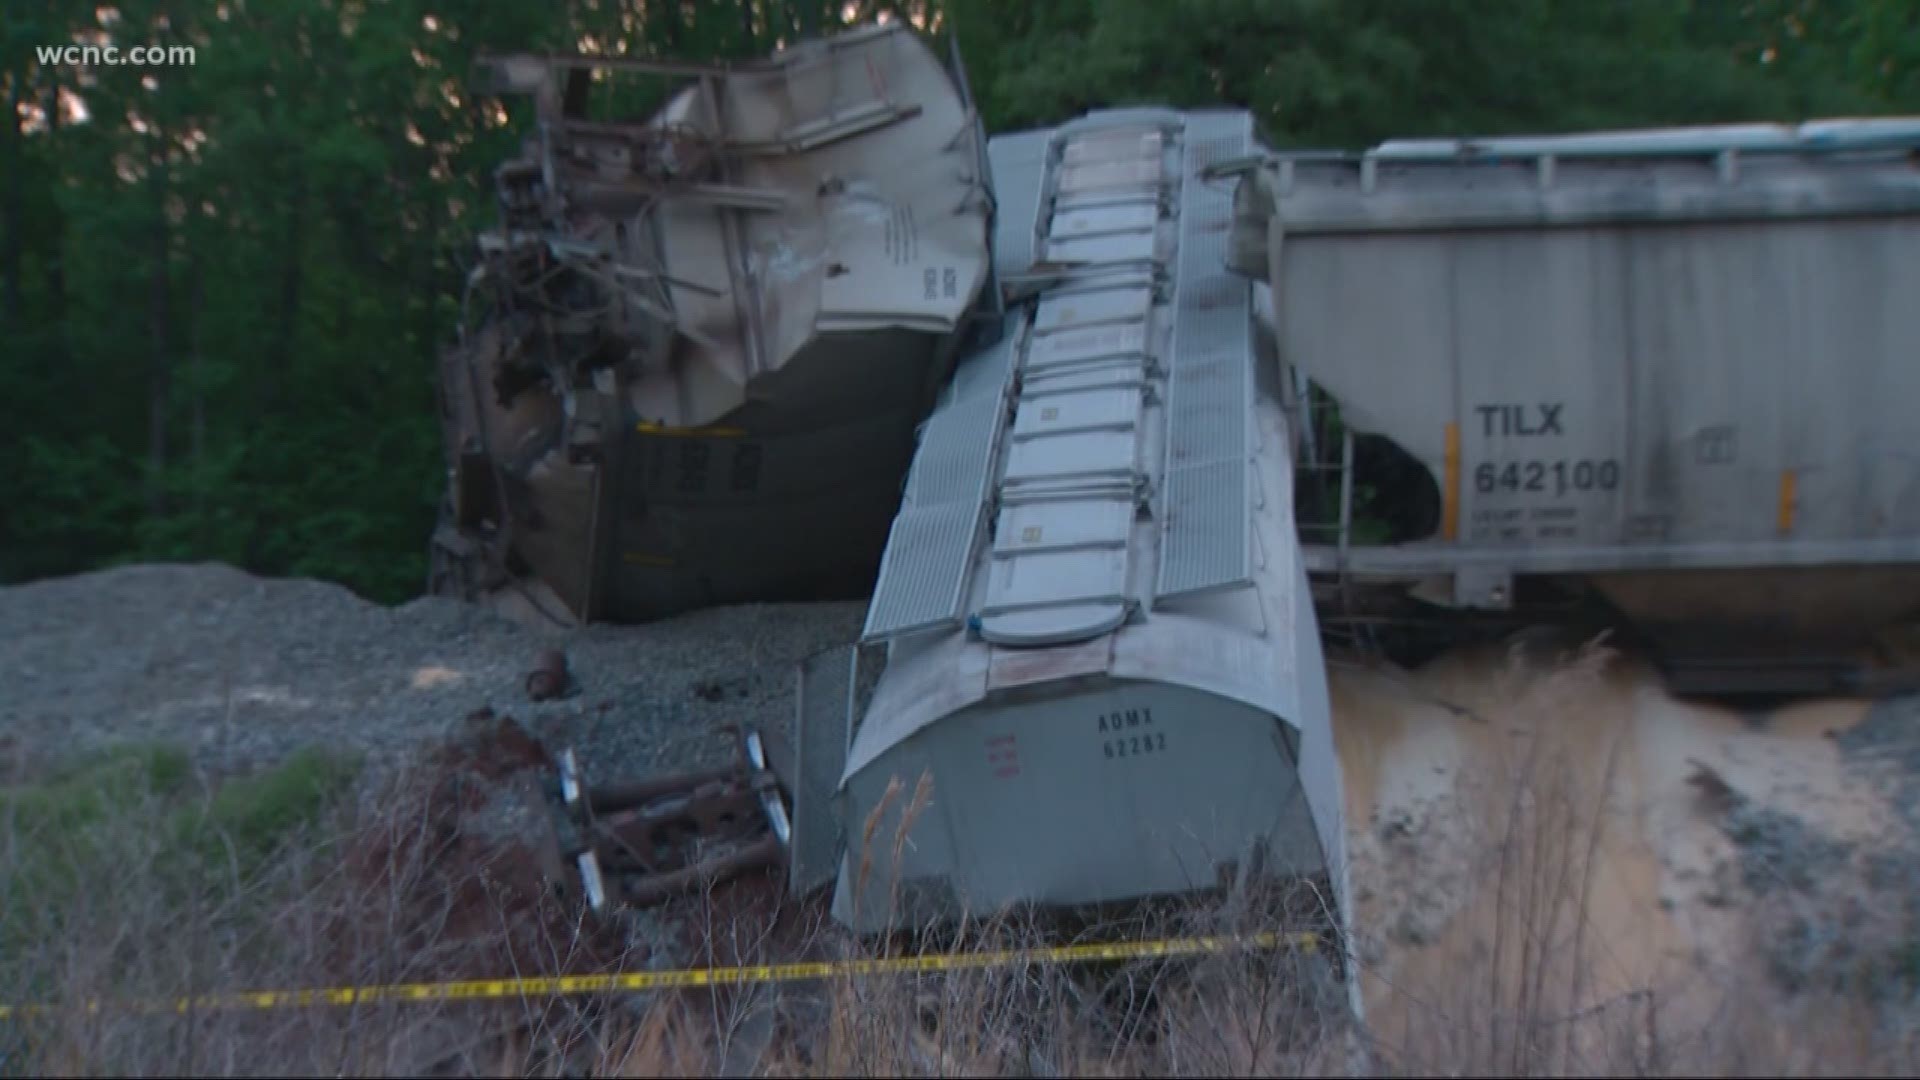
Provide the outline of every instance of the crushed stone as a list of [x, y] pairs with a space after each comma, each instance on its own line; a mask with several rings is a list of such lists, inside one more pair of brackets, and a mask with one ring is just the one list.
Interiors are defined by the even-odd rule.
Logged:
[[[723, 606], [640, 626], [538, 627], [454, 599], [422, 598], [392, 608], [369, 602], [340, 586], [314, 580], [261, 578], [219, 563], [134, 565], [0, 589], [0, 722], [13, 775], [31, 776], [61, 759], [122, 744], [169, 743], [185, 748], [201, 767], [216, 775], [268, 765], [303, 748], [352, 749], [371, 759], [395, 759], [457, 734], [468, 715], [484, 708], [519, 721], [553, 751], [574, 746], [589, 783], [718, 764], [733, 750], [723, 725], [745, 723], [787, 735], [793, 713], [794, 665], [807, 655], [854, 640], [865, 608], [860, 602]], [[548, 647], [564, 651], [572, 676], [571, 694], [545, 703], [530, 701], [524, 680]]]
[[1743, 882], [1754, 895], [1763, 895], [1777, 888], [1808, 892], [1829, 875], [1845, 870], [1853, 846], [1828, 836], [1795, 814], [1770, 807], [1743, 804], [1725, 816], [1724, 829], [1739, 851]]

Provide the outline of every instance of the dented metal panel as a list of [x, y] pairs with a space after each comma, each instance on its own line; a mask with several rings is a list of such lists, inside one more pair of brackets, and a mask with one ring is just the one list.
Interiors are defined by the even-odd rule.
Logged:
[[[709, 66], [618, 57], [512, 56], [490, 60], [501, 90], [532, 95], [538, 134], [495, 173], [500, 221], [481, 236], [461, 343], [444, 357], [441, 382], [448, 488], [433, 547], [433, 590], [480, 600], [528, 597], [556, 621], [643, 621], [705, 605], [843, 592], [870, 578], [879, 560], [915, 440], [987, 279], [989, 202], [982, 188], [980, 132], [953, 76], [908, 26], [862, 27], [789, 46], [769, 58]], [[678, 79], [665, 105], [653, 116], [590, 119], [584, 107], [607, 69]]]

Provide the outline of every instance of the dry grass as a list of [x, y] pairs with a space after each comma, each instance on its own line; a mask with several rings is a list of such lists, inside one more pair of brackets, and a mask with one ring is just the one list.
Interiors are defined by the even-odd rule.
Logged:
[[[1767, 995], [1728, 998], [1704, 1025], [1671, 1022], [1657, 992], [1592, 984], [1593, 955], [1608, 948], [1590, 913], [1618, 747], [1603, 738], [1519, 740], [1488, 786], [1472, 859], [1494, 901], [1461, 918], [1448, 992], [1396, 1003], [1392, 1022], [1363, 1033], [1346, 1024], [1344, 988], [1332, 984], [1324, 951], [1229, 952], [1190, 961], [1001, 968], [649, 994], [175, 1014], [86, 1008], [98, 999], [168, 999], [207, 991], [642, 968], [647, 959], [602, 927], [526, 896], [523, 852], [480, 853], [449, 831], [443, 786], [405, 777], [355, 796], [312, 826], [285, 829], [259, 857], [207, 861], [217, 871], [181, 876], [176, 842], [151, 826], [178, 809], [179, 796], [143, 792], [68, 836], [28, 835], [12, 813], [0, 825], [0, 897], [9, 897], [0, 996], [47, 1002], [49, 1011], [0, 1025], [0, 1073], [8, 1074], [866, 1076], [1425, 1075], [1819, 1075], [1911, 1073], [1916, 1060], [1912, 1040], [1865, 1022], [1847, 1001], [1801, 999], [1789, 1021]], [[848, 940], [812, 910], [780, 905], [750, 884], [712, 892], [685, 910], [680, 962], [730, 964], [873, 954], [881, 944]], [[1225, 933], [1287, 926], [1275, 907], [1298, 913], [1300, 898], [1245, 893], [1181, 907], [1130, 933]], [[1551, 679], [1516, 679], [1505, 696], [1507, 716], [1567, 709], [1605, 672], [1606, 655], [1591, 651]], [[955, 931], [959, 949], [1033, 945], [1058, 932], [1023, 914], [1001, 914]], [[870, 850], [896, 849], [931, 795], [925, 776], [888, 796], [907, 805], [901, 830], [882, 836], [877, 812], [858, 840]], [[26, 889], [30, 852], [58, 852], [89, 887], [63, 893]], [[1607, 764], [1577, 769], [1573, 755], [1598, 753]]]
[[[1397, 1005], [1398, 1029], [1375, 1050], [1414, 1071], [1474, 1075], [1552, 1075], [1647, 1070], [1632, 1039], [1607, 1029], [1641, 999], [1636, 992], [1596, 1004], [1587, 982], [1593, 925], [1589, 913], [1595, 870], [1620, 752], [1618, 738], [1602, 738], [1600, 747], [1558, 741], [1551, 725], [1519, 722], [1528, 715], [1555, 715], [1591, 692], [1609, 657], [1603, 651], [1589, 650], [1545, 680], [1532, 680], [1517, 656], [1490, 695], [1498, 706], [1478, 721], [1501, 731], [1526, 733], [1477, 766], [1476, 801], [1452, 809], [1481, 816], [1452, 832], [1461, 850], [1451, 853], [1480, 886], [1481, 901], [1453, 918], [1449, 978], [1454, 992], [1444, 998]], [[1599, 785], [1586, 782], [1595, 770], [1572, 760], [1573, 754], [1603, 752]]]
[[[1434, 938], [1403, 949], [1395, 971], [1371, 972], [1369, 1051], [1375, 1069], [1399, 1074], [1536, 1076], [1799, 1075], [1910, 1073], [1916, 1061], [1911, 1022], [1920, 1018], [1920, 1001], [1879, 1013], [1847, 994], [1788, 993], [1751, 962], [1726, 981], [1651, 960], [1674, 943], [1660, 937], [1668, 919], [1658, 902], [1658, 856], [1637, 846], [1641, 791], [1629, 765], [1630, 717], [1594, 707], [1645, 676], [1598, 641], [1544, 659], [1517, 647], [1466, 712], [1476, 748], [1454, 789], [1467, 793], [1446, 808], [1459, 819], [1439, 836], [1424, 836], [1419, 858], [1429, 868], [1448, 862], [1463, 869], [1475, 890]], [[1742, 898], [1745, 935], [1734, 947], [1756, 957], [1807, 897], [1782, 894]]]

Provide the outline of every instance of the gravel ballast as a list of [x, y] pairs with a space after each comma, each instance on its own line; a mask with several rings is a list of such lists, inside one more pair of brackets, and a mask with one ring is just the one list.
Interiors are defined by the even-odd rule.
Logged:
[[[341, 586], [309, 580], [260, 578], [221, 564], [134, 565], [0, 589], [0, 726], [16, 769], [32, 770], [58, 759], [128, 742], [177, 744], [216, 773], [269, 764], [304, 747], [346, 749], [390, 759], [447, 737], [476, 709], [514, 717], [552, 748], [572, 745], [593, 782], [716, 763], [731, 745], [720, 725], [743, 722], [786, 733], [793, 711], [794, 664], [811, 653], [847, 643], [860, 633], [864, 602], [717, 607], [637, 627], [539, 628], [460, 601], [429, 597], [391, 608], [365, 601]], [[550, 647], [565, 651], [576, 692], [537, 704], [528, 698], [525, 677]]]

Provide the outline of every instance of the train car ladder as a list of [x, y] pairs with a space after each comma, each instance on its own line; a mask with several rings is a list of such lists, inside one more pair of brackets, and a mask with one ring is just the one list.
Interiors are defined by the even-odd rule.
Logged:
[[1334, 581], [1336, 610], [1322, 618], [1322, 630], [1332, 636], [1343, 628], [1342, 641], [1365, 652], [1374, 651], [1375, 641], [1370, 622], [1357, 618], [1353, 581], [1346, 564], [1351, 547], [1354, 497], [1354, 437], [1350, 428], [1342, 426], [1337, 457], [1330, 457], [1321, 449], [1323, 442], [1311, 386], [1301, 379], [1290, 390], [1283, 390], [1283, 405], [1289, 422], [1299, 434], [1295, 440], [1295, 480], [1307, 480], [1317, 502], [1328, 490], [1338, 490], [1338, 513], [1331, 521], [1316, 515], [1296, 518], [1296, 530], [1303, 545], [1333, 547], [1337, 554]]

